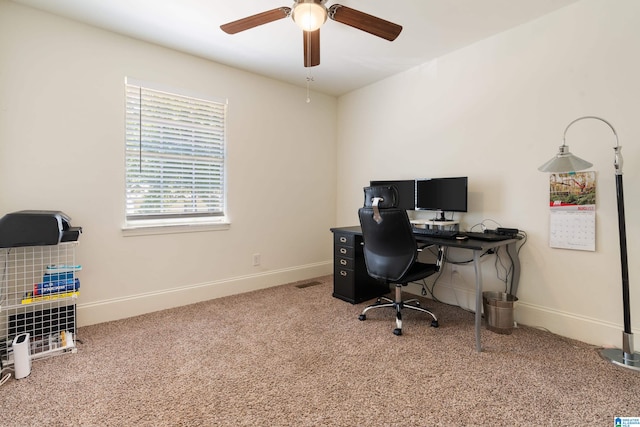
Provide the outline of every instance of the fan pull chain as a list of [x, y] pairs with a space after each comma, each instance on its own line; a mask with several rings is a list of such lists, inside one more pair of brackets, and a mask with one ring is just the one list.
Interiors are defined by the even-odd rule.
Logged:
[[306, 103], [310, 103], [311, 102], [310, 93], [310, 82], [314, 82], [314, 78], [310, 75], [310, 71], [308, 69], [307, 73], [306, 82], [307, 95], [306, 99]]

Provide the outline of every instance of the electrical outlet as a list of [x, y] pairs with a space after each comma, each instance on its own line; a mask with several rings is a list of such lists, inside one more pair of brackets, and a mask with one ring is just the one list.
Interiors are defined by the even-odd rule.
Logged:
[[261, 262], [261, 257], [260, 253], [256, 253], [254, 254], [253, 255], [253, 266], [259, 266]]

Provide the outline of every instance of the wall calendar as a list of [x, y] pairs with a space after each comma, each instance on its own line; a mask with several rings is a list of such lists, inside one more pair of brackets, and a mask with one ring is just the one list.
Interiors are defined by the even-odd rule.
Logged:
[[550, 174], [550, 232], [549, 241], [550, 247], [568, 249], [591, 251], [595, 251], [596, 211], [596, 175], [594, 171], [586, 172], [554, 173]]

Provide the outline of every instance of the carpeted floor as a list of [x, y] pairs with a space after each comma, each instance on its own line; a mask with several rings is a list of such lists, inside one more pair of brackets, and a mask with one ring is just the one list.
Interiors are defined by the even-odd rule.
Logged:
[[612, 426], [615, 416], [640, 416], [640, 375], [602, 360], [594, 347], [531, 328], [519, 327], [510, 335], [501, 335], [482, 329], [483, 353], [475, 352], [473, 313], [427, 300], [422, 303], [438, 314], [440, 328], [431, 328], [425, 314], [409, 311], [404, 315], [404, 336], [393, 336], [393, 311], [371, 311], [364, 323], [357, 316], [366, 304], [352, 305], [331, 297], [332, 276], [315, 279], [319, 284], [295, 283], [79, 329], [79, 352], [35, 361], [29, 378], [8, 381], [0, 390], [3, 412], [0, 425], [25, 426], [358, 426]]

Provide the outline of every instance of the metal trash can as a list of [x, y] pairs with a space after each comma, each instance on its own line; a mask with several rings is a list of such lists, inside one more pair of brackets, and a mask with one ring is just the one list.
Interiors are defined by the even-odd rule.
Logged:
[[483, 307], [486, 324], [487, 329], [493, 332], [501, 334], [511, 334], [514, 326], [514, 305], [518, 298], [505, 292], [485, 291], [483, 294]]

